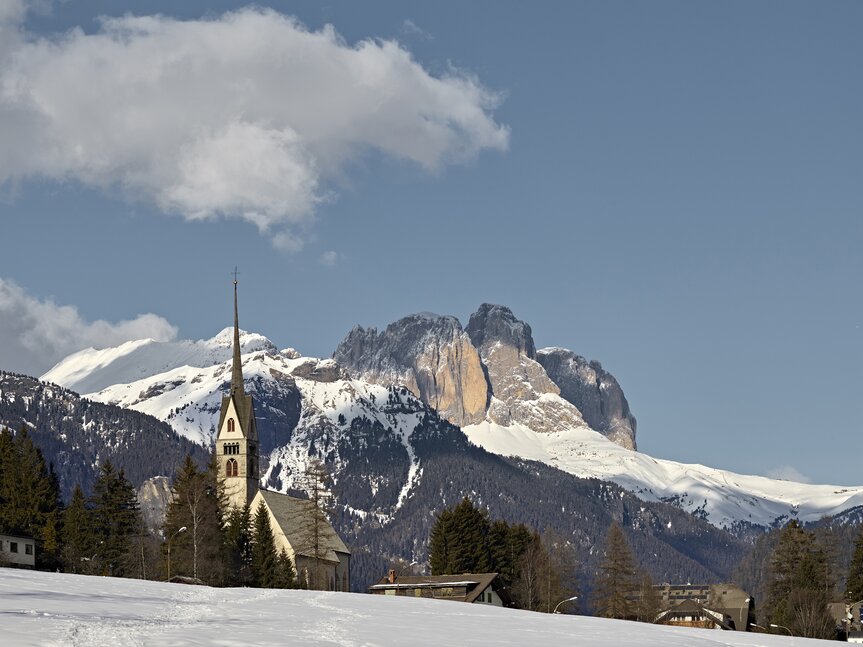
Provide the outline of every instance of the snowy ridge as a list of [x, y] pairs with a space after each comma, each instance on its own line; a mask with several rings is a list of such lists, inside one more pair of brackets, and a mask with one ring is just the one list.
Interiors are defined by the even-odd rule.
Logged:
[[[225, 328], [216, 336], [208, 340], [167, 342], [158, 342], [148, 339], [127, 342], [116, 347], [97, 350], [90, 348], [75, 353], [62, 360], [40, 378], [44, 381], [56, 383], [80, 393], [96, 392], [113, 385], [133, 382], [184, 366], [204, 368], [231, 360], [233, 328]], [[242, 353], [276, 350], [272, 343], [262, 335], [241, 331], [240, 344]]]
[[493, 453], [540, 461], [577, 476], [612, 481], [646, 500], [669, 502], [718, 526], [730, 529], [740, 522], [766, 526], [794, 517], [802, 521], [815, 521], [826, 515], [834, 515], [863, 503], [863, 487], [852, 487], [804, 484], [758, 476], [741, 475], [696, 464], [685, 464], [651, 457], [645, 454], [623, 448], [595, 431], [582, 427], [540, 434], [522, 425], [501, 426], [487, 421], [463, 429], [472, 442]]
[[[491, 400], [502, 412], [496, 424], [490, 419], [462, 428], [471, 441], [493, 453], [541, 461], [574, 475], [613, 481], [643, 499], [669, 502], [718, 526], [733, 530], [745, 525], [769, 526], [794, 517], [807, 522], [863, 505], [863, 488], [795, 483], [659, 459], [619, 446], [584, 424], [578, 409], [555, 393], [541, 393], [533, 399]], [[310, 456], [325, 453], [333, 462], [337, 479], [345, 457], [376, 443], [388, 443], [388, 452], [402, 446], [408, 467], [387, 504], [374, 500], [355, 513], [386, 519], [399, 509], [424, 474], [413, 448], [413, 434], [428, 409], [404, 387], [384, 386], [349, 377], [334, 361], [300, 357], [292, 348], [281, 352], [263, 336], [245, 333], [241, 337], [243, 369], [247, 391], [255, 396], [259, 427], [268, 426], [271, 434], [266, 456], [262, 452], [263, 483], [284, 492], [296, 486], [294, 476], [302, 472]], [[208, 341], [159, 343], [148, 340], [130, 342], [113, 349], [81, 351], [63, 361], [42, 377], [71, 388], [123, 379], [85, 395], [90, 399], [142, 411], [170, 424], [180, 434], [204, 446], [211, 446], [221, 399], [231, 380], [230, 328]], [[394, 476], [368, 475], [373, 499], [383, 490], [392, 493]], [[377, 436], [364, 435], [350, 425], [360, 419], [363, 427], [376, 426]], [[290, 415], [284, 408], [293, 401], [296, 411]]]
[[[260, 344], [256, 336], [246, 336], [254, 350], [241, 355], [246, 390], [256, 398], [256, 410], [259, 420], [282, 413], [267, 409], [264, 400], [275, 392], [298, 391], [300, 396], [300, 419], [294, 430], [284, 429], [285, 435], [267, 456], [262, 455], [262, 481], [270, 488], [284, 492], [299, 487], [297, 476], [303, 474], [310, 456], [310, 446], [333, 457], [333, 470], [337, 479], [343, 465], [339, 452], [332, 450], [342, 444], [353, 420], [362, 418], [394, 431], [393, 435], [403, 446], [410, 461], [407, 479], [400, 486], [400, 494], [395, 505], [372, 510], [353, 510], [358, 515], [372, 514], [378, 518], [389, 518], [403, 503], [423, 473], [411, 444], [411, 437], [427, 408], [405, 390], [346, 379], [334, 361], [300, 357], [292, 349], [278, 353], [270, 343]], [[184, 365], [125, 384], [116, 384], [85, 396], [92, 400], [137, 410], [169, 423], [179, 434], [204, 446], [212, 446], [222, 397], [231, 381], [231, 360], [228, 352], [228, 360], [218, 364], [202, 367]], [[145, 366], [154, 367], [166, 354], [167, 349], [148, 342], [143, 344], [158, 360], [145, 362]], [[91, 355], [100, 356], [104, 351], [90, 351]]]

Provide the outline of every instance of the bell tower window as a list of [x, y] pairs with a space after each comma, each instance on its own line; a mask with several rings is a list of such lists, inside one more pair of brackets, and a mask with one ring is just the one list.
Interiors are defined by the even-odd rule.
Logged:
[[238, 462], [234, 459], [229, 459], [226, 464], [226, 477], [234, 477], [238, 476]]
[[235, 422], [233, 418], [229, 418], [227, 422], [227, 431], [230, 432], [234, 432], [235, 430]]

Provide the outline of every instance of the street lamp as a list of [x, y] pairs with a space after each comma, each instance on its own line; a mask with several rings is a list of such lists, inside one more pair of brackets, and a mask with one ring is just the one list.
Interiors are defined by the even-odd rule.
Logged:
[[563, 600], [558, 603], [555, 607], [552, 613], [557, 614], [560, 606], [567, 602], [574, 601], [578, 599], [578, 596], [573, 596], [571, 597]]
[[755, 623], [750, 623], [750, 626], [755, 627], [761, 630], [766, 633], [768, 632], [767, 628]]
[[171, 568], [171, 548], [173, 539], [179, 534], [186, 531], [188, 529], [184, 526], [176, 531], [168, 540], [168, 548], [167, 555], [168, 559], [167, 568], [167, 580], [170, 581], [171, 575], [170, 576]]
[[773, 628], [777, 628], [786, 630], [792, 638], [794, 635], [788, 627], [772, 623], [769, 626]]

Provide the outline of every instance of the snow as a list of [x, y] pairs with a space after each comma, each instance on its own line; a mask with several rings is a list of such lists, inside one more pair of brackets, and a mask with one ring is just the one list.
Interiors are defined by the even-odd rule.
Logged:
[[[863, 504], [863, 488], [807, 484], [739, 474], [700, 465], [661, 460], [619, 446], [586, 426], [565, 427], [551, 433], [539, 433], [524, 425], [501, 426], [488, 421], [463, 428], [471, 441], [491, 452], [540, 461], [578, 476], [610, 480], [646, 500], [665, 500], [726, 529], [742, 522], [765, 526], [794, 517], [808, 522]], [[156, 342], [149, 340], [129, 342], [115, 348], [81, 351], [62, 361], [41, 378], [81, 392], [91, 399], [134, 409], [168, 422], [178, 433], [205, 446], [210, 445], [224, 386], [230, 381], [232, 328], [227, 328], [211, 339], [202, 341]], [[308, 439], [312, 429], [321, 423], [335, 435], [348, 432], [337, 420], [341, 413], [347, 422], [362, 415], [396, 431], [410, 456], [411, 466], [395, 509], [403, 503], [423, 476], [409, 440], [419, 419], [413, 414], [387, 415], [380, 409], [390, 395], [387, 387], [373, 385], [361, 380], [337, 380], [328, 384], [292, 375], [302, 395], [303, 416], [289, 446], [276, 449], [270, 457], [270, 466], [280, 463], [290, 471], [301, 470], [308, 456]], [[289, 375], [309, 362], [319, 370], [332, 368], [333, 359], [302, 358], [291, 348], [281, 352], [268, 340], [259, 334], [240, 332], [245, 379], [272, 382], [277, 374]], [[550, 414], [578, 410], [555, 393], [543, 393], [535, 400], [518, 403], [524, 413], [535, 406], [537, 421], [545, 421]]]
[[833, 515], [863, 503], [863, 487], [804, 484], [758, 476], [742, 475], [697, 464], [687, 464], [654, 458], [619, 446], [595, 431], [583, 428], [567, 429], [551, 433], [537, 433], [522, 425], [502, 426], [486, 421], [463, 428], [472, 442], [493, 453], [541, 461], [577, 476], [613, 481], [645, 500], [670, 500], [689, 512], [702, 512], [711, 523], [720, 527], [729, 527], [736, 522], [744, 521], [767, 526], [779, 518], [794, 516], [802, 521], [815, 521], [826, 515]]
[[[791, 647], [800, 641], [789, 637], [699, 629], [676, 628], [571, 615], [552, 615], [498, 608], [485, 605], [381, 595], [251, 589], [223, 589], [110, 578], [3, 569], [0, 573], [0, 625], [4, 645], [19, 647], [69, 646], [73, 647], [216, 646], [270, 647], [275, 645], [368, 647], [435, 646], [439, 645], [549, 647], [576, 645], [583, 647], [615, 647], [626, 644], [653, 647]], [[827, 641], [805, 641], [814, 647]]]
[[[116, 384], [133, 382], [184, 366], [203, 368], [230, 360], [233, 328], [226, 328], [210, 340], [166, 342], [158, 342], [148, 339], [127, 342], [116, 347], [97, 350], [90, 348], [75, 353], [62, 360], [39, 379], [58, 384], [80, 393], [96, 392]], [[262, 335], [241, 331], [240, 343], [243, 354], [261, 350], [276, 350], [271, 342]]]

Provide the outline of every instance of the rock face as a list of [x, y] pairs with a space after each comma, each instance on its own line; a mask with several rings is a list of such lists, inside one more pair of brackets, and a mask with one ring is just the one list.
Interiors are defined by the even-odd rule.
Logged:
[[587, 426], [579, 410], [560, 396], [560, 390], [536, 359], [536, 352], [530, 326], [516, 318], [510, 309], [504, 306], [484, 304], [471, 316], [466, 330], [480, 354], [481, 359], [486, 369], [492, 395], [487, 414], [489, 420], [499, 425], [508, 426], [514, 423], [522, 424], [537, 432], [550, 432], [563, 428]]
[[334, 354], [335, 361], [354, 375], [372, 383], [383, 385], [402, 384], [423, 402], [436, 409], [443, 418], [461, 427], [484, 420], [488, 397], [488, 387], [479, 355], [456, 317], [429, 314], [415, 314], [391, 323], [382, 333], [373, 328], [355, 327], [339, 345]]
[[636, 450], [636, 420], [630, 409], [622, 389], [616, 379], [596, 361], [589, 361], [567, 349], [557, 348], [548, 348], [537, 351], [536, 358], [548, 375], [560, 389], [560, 396], [577, 407], [590, 427], [600, 432], [617, 444], [629, 449]]

